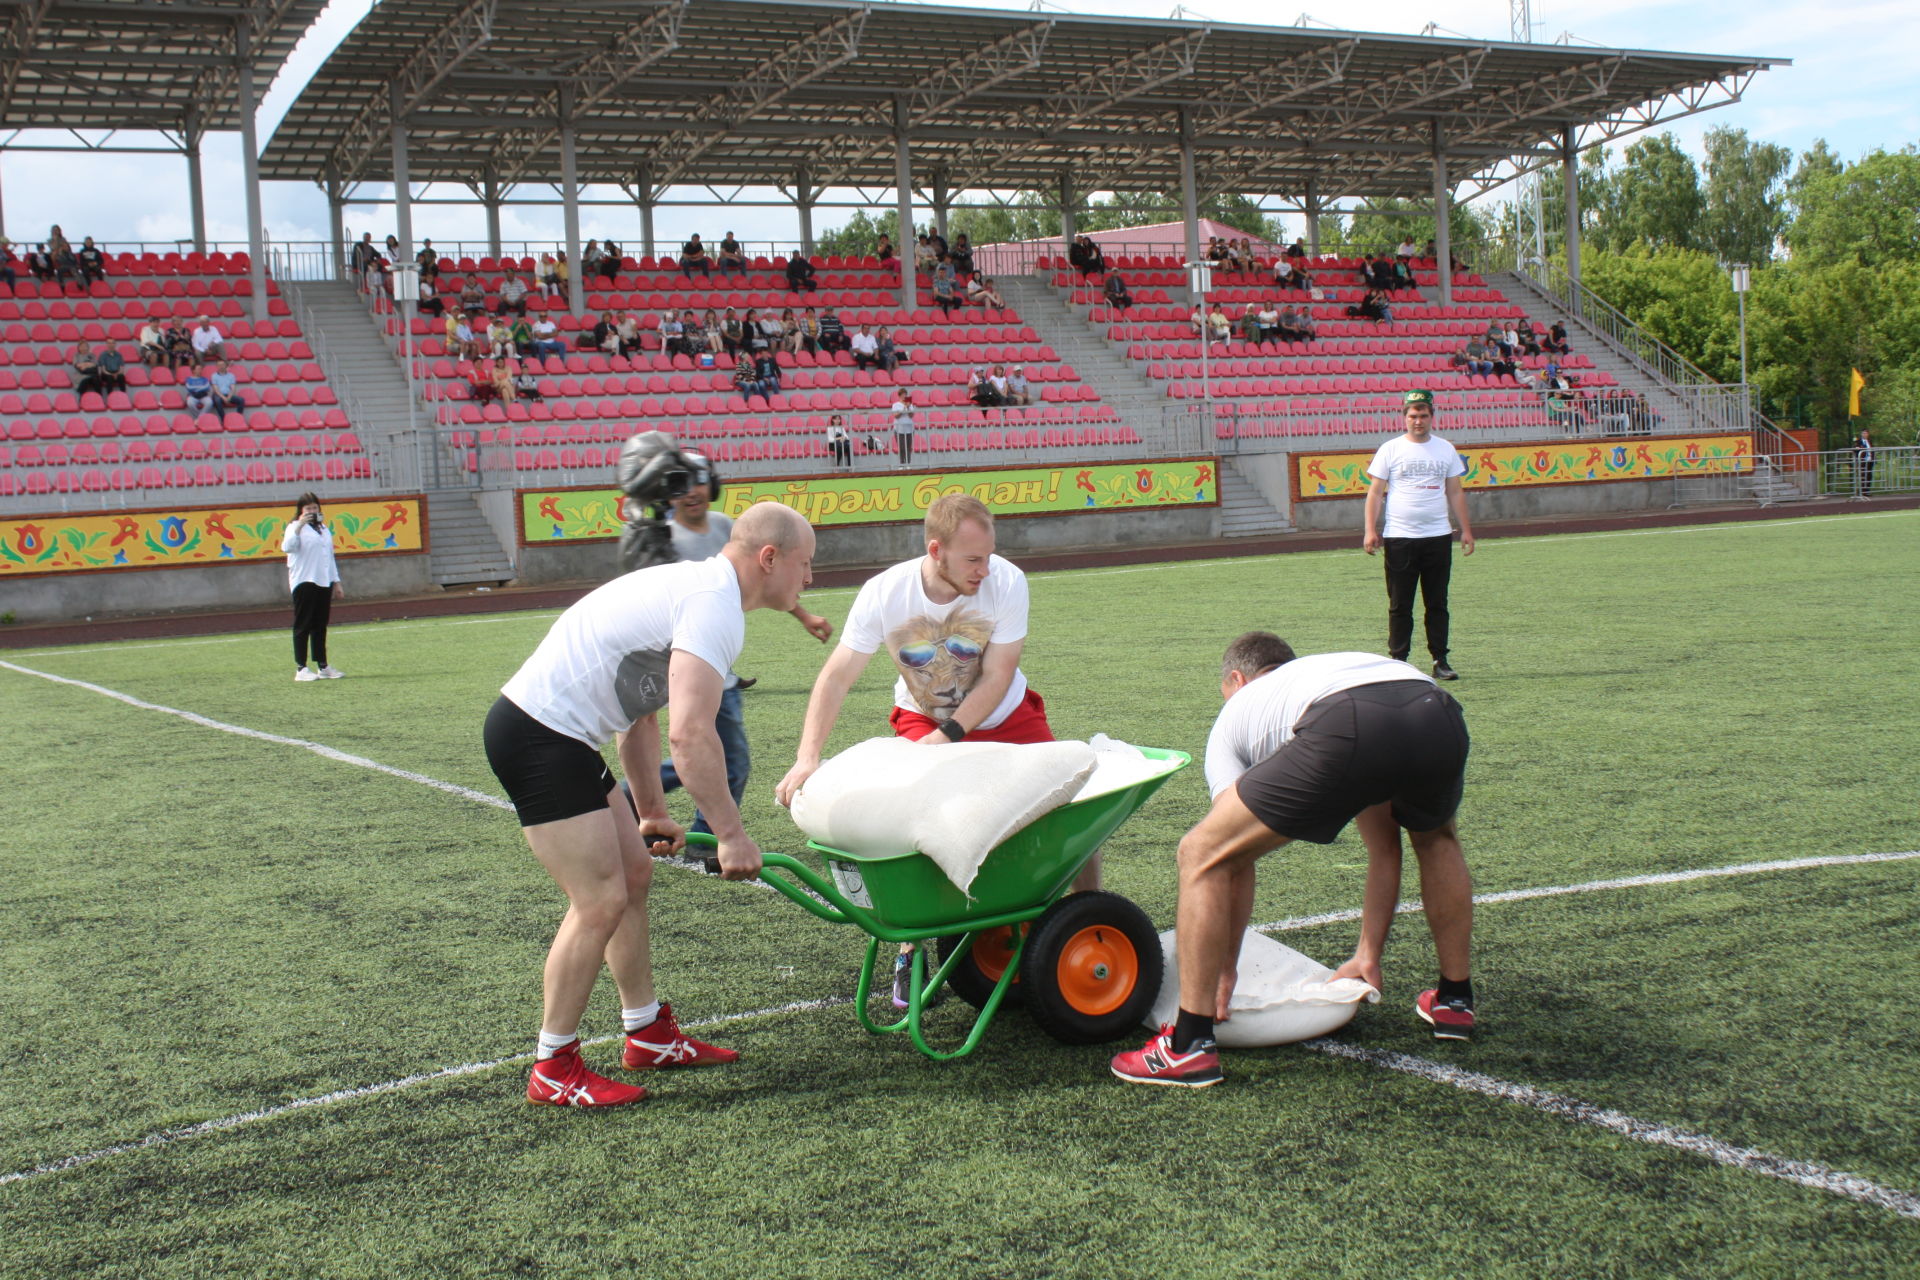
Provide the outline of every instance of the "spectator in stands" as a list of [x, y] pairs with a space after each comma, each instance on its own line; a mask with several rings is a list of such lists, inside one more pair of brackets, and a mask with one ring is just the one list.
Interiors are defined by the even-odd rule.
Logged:
[[101, 392], [100, 375], [97, 358], [90, 341], [82, 340], [77, 345], [70, 364], [70, 376], [74, 393], [78, 395]]
[[554, 357], [564, 358], [566, 351], [564, 343], [558, 336], [559, 332], [556, 322], [544, 315], [533, 322], [531, 329], [533, 340], [533, 354], [539, 358]]
[[609, 239], [602, 247], [602, 254], [599, 264], [599, 274], [609, 286], [615, 281], [624, 264], [624, 252], [617, 243]]
[[1103, 295], [1108, 306], [1123, 314], [1135, 304], [1122, 274], [1116, 271], [1107, 274], [1103, 287]]
[[167, 322], [164, 338], [170, 368], [178, 368], [195, 364], [192, 336], [188, 328], [177, 319], [172, 319]]
[[1236, 325], [1242, 341], [1250, 346], [1260, 344], [1264, 336], [1262, 325], [1260, 321], [1258, 304], [1248, 303], [1242, 316]]
[[1297, 309], [1290, 306], [1283, 310], [1280, 317], [1281, 337], [1289, 343], [1310, 342], [1316, 337], [1315, 322], [1310, 308]]
[[1276, 258], [1271, 269], [1271, 278], [1276, 287], [1287, 289], [1295, 287], [1294, 275], [1295, 269], [1293, 262], [1289, 257], [1283, 255]]
[[968, 384], [968, 398], [982, 410], [982, 417], [988, 416], [988, 410], [1004, 405], [1003, 395], [994, 385], [988, 368], [984, 365], [974, 368]]
[[684, 244], [679, 258], [680, 268], [684, 276], [690, 279], [697, 270], [704, 278], [710, 278], [712, 273], [712, 264], [697, 232]]
[[51, 227], [46, 246], [55, 278], [59, 280], [78, 279], [79, 266], [72, 247], [57, 223]]
[[742, 394], [743, 402], [750, 407], [752, 396], [758, 394], [764, 399], [767, 408], [771, 409], [770, 393], [760, 382], [755, 359], [748, 353], [742, 350], [736, 361], [733, 379], [736, 389]]
[[544, 251], [540, 256], [538, 266], [538, 275], [543, 295], [554, 299], [560, 296], [562, 288], [559, 265], [553, 253]]
[[781, 329], [780, 348], [790, 354], [797, 354], [803, 349], [804, 335], [800, 321], [792, 308], [788, 307], [783, 310], [780, 319]]
[[850, 343], [843, 324], [834, 306], [830, 305], [824, 308], [824, 313], [820, 318], [819, 346], [823, 352], [832, 353], [849, 350]]
[[136, 333], [140, 361], [152, 368], [168, 362], [166, 335], [167, 327], [164, 316], [156, 312]]
[[1659, 429], [1663, 421], [1662, 415], [1655, 411], [1643, 392], [1635, 394], [1632, 412], [1632, 430], [1639, 434], [1649, 434]]
[[496, 360], [503, 359], [514, 352], [514, 348], [510, 328], [502, 317], [494, 317], [486, 327], [484, 333], [486, 356]]
[[396, 235], [390, 233], [385, 240], [385, 250], [384, 254], [385, 264], [389, 265], [398, 260], [400, 248], [399, 242]]
[[746, 331], [735, 307], [728, 306], [725, 310], [720, 324], [723, 352], [729, 358], [736, 356], [744, 348], [749, 346]]
[[732, 231], [728, 229], [719, 245], [717, 257], [719, 270], [724, 275], [731, 273], [746, 274], [748, 266], [742, 250]]
[[[748, 308], [740, 325], [740, 333], [735, 348], [752, 354], [764, 346], [765, 338], [759, 323], [759, 312], [757, 308]], [[723, 321], [722, 326], [723, 336], [725, 326]]]
[[31, 251], [25, 255], [26, 266], [35, 279], [43, 283], [52, 280], [54, 275], [52, 260], [44, 244], [39, 244]]
[[125, 360], [118, 347], [113, 342], [107, 342], [99, 349], [96, 359], [100, 391], [104, 394], [127, 391], [128, 385], [124, 372]]
[[956, 238], [949, 255], [954, 264], [956, 271], [963, 275], [970, 276], [975, 274], [973, 251], [969, 236], [966, 232], [961, 232]]
[[688, 348], [697, 360], [701, 353], [719, 355], [723, 350], [717, 315], [712, 308], [708, 308], [701, 319], [696, 319], [691, 309], [683, 313], [683, 325]]
[[756, 378], [768, 393], [778, 394], [782, 391], [782, 380], [783, 374], [774, 351], [770, 348], [759, 351], [754, 358], [754, 362]]
[[1295, 261], [1296, 267], [1304, 264], [1308, 256], [1307, 250], [1303, 238], [1297, 238], [1295, 242], [1286, 248], [1284, 256]]
[[818, 286], [815, 277], [815, 269], [809, 259], [803, 251], [797, 250], [789, 258], [785, 268], [789, 292], [815, 292]]
[[556, 251], [555, 271], [556, 281], [556, 296], [561, 296], [568, 292], [570, 277], [570, 265], [565, 251]]
[[812, 353], [820, 351], [821, 324], [815, 308], [808, 306], [804, 311], [793, 332], [797, 335], [799, 349]]
[[1208, 335], [1210, 340], [1217, 344], [1224, 344], [1230, 340], [1233, 332], [1232, 322], [1225, 312], [1223, 304], [1217, 299], [1207, 317]]
[[223, 333], [212, 323], [211, 318], [203, 314], [192, 332], [191, 343], [195, 355], [196, 363], [203, 364], [211, 360], [216, 361], [226, 359]]
[[501, 285], [498, 296], [499, 314], [504, 315], [511, 311], [523, 318], [527, 315], [527, 286], [515, 270], [509, 268]]
[[620, 350], [618, 354], [625, 356], [641, 352], [641, 326], [638, 315], [630, 311], [621, 311], [615, 328], [620, 340]]
[[992, 369], [989, 380], [993, 390], [998, 397], [1001, 405], [1011, 405], [1010, 384], [1003, 365], [995, 365]]
[[83, 246], [75, 253], [82, 286], [93, 281], [103, 281], [106, 274], [106, 262], [104, 253], [96, 246], [93, 238], [89, 236], [83, 239]]
[[922, 275], [931, 271], [937, 257], [929, 233], [920, 233], [915, 244], [915, 259], [916, 271]]
[[842, 416], [836, 413], [830, 416], [826, 426], [826, 441], [832, 465], [851, 467], [851, 451], [852, 441]]
[[221, 360], [209, 378], [212, 390], [212, 404], [215, 411], [222, 414], [231, 413], [243, 413], [245, 409], [245, 400], [238, 390], [238, 383], [229, 361]]
[[1204, 305], [1197, 305], [1188, 317], [1189, 329], [1195, 340], [1204, 343], [1208, 341], [1208, 330]]
[[500, 389], [495, 379], [492, 361], [483, 359], [471, 363], [468, 371], [470, 396], [477, 404], [486, 405], [500, 399]]
[[1567, 339], [1567, 330], [1563, 321], [1556, 320], [1550, 329], [1549, 336], [1539, 344], [1544, 352], [1558, 354], [1568, 354], [1570, 350]]
[[17, 281], [19, 263], [12, 249], [12, 242], [4, 237], [0, 237], [0, 282], [5, 282], [10, 292]]
[[878, 328], [876, 335], [876, 351], [879, 367], [892, 374], [896, 370], [901, 358], [901, 354], [895, 342], [891, 329], [883, 325]]
[[932, 274], [932, 287], [935, 304], [941, 307], [944, 315], [950, 317], [953, 308], [961, 304], [957, 291], [957, 272], [948, 254], [943, 252], [938, 255]]
[[856, 369], [861, 370], [877, 367], [879, 363], [878, 342], [870, 324], [861, 324], [857, 333], [851, 338], [850, 347]]
[[349, 262], [354, 278], [364, 292], [374, 288], [374, 275], [380, 255], [377, 247], [372, 243], [372, 232], [365, 232], [361, 241], [352, 246]]
[[1215, 264], [1217, 269], [1226, 270], [1229, 253], [1227, 246], [1219, 236], [1209, 236], [1204, 253], [1205, 259]]
[[415, 255], [421, 281], [436, 281], [439, 274], [439, 254], [433, 249], [431, 239], [424, 239], [420, 251]]
[[581, 263], [583, 273], [583, 282], [590, 281], [593, 276], [600, 274], [604, 252], [597, 239], [590, 239], [583, 248]]
[[477, 275], [470, 275], [465, 279], [459, 297], [460, 309], [471, 317], [484, 314], [486, 310], [486, 293], [484, 285]]
[[1494, 372], [1494, 364], [1491, 353], [1483, 339], [1475, 336], [1466, 346], [1461, 353], [1461, 367], [1468, 376], [1490, 377]]
[[1509, 326], [1508, 338], [1517, 352], [1526, 356], [1537, 356], [1541, 351], [1537, 337], [1528, 319], [1522, 315]]
[[586, 345], [609, 354], [618, 354], [618, 333], [615, 318], [610, 314], [602, 314], [595, 317], [595, 321], [588, 331], [589, 339]]
[[1006, 304], [1002, 296], [993, 286], [992, 277], [976, 274], [969, 280], [968, 289], [969, 301], [976, 304], [1005, 310]]
[[670, 310], [662, 313], [658, 329], [662, 342], [663, 351], [668, 355], [682, 354], [691, 356], [692, 348], [687, 339], [682, 316]]
[[1104, 275], [1107, 269], [1103, 253], [1099, 245], [1088, 236], [1081, 236], [1080, 241], [1082, 245], [1084, 257], [1082, 268], [1083, 279], [1091, 275]]
[[196, 417], [211, 411], [213, 390], [211, 381], [203, 368], [197, 365], [189, 370], [188, 376], [181, 385], [187, 411]]
[[1025, 406], [1033, 403], [1034, 394], [1023, 365], [1016, 364], [1011, 367], [1007, 379], [1007, 397], [1010, 404]]
[[1349, 318], [1363, 318], [1389, 324], [1393, 322], [1392, 308], [1384, 292], [1378, 289], [1368, 289], [1365, 294], [1361, 303], [1347, 308], [1346, 313]]
[[911, 388], [902, 387], [897, 390], [895, 400], [891, 406], [892, 428], [898, 462], [903, 465], [911, 462], [914, 432], [914, 405]]
[[512, 388], [516, 398], [527, 401], [543, 401], [543, 394], [540, 389], [537, 375], [529, 368], [523, 365], [512, 377]]
[[951, 255], [949, 245], [943, 233], [936, 226], [929, 229], [930, 242], [936, 261], [941, 254]]
[[423, 275], [419, 279], [417, 290], [417, 307], [422, 314], [443, 318], [446, 312], [445, 304], [438, 294], [436, 281]]
[[1572, 434], [1579, 434], [1579, 423], [1573, 406], [1568, 396], [1562, 391], [1556, 388], [1548, 391], [1544, 401], [1544, 408], [1550, 423]]
[[1263, 344], [1276, 344], [1282, 341], [1291, 341], [1283, 331], [1281, 313], [1277, 304], [1270, 299], [1261, 307], [1256, 316], [1258, 335], [1258, 341]]
[[895, 257], [895, 250], [888, 235], [882, 232], [879, 236], [875, 251], [876, 260], [884, 265]]
[[476, 332], [471, 315], [461, 313], [451, 318], [453, 323], [450, 346], [454, 349], [456, 358], [470, 361], [479, 359], [482, 353], [481, 348], [484, 331]]
[[[773, 314], [770, 309], [760, 317], [759, 324], [760, 340], [757, 350], [776, 351], [784, 344], [787, 330], [787, 320]], [[785, 313], [787, 318], [791, 318], [792, 313], [789, 307]]]
[[1417, 247], [1410, 236], [1405, 236], [1396, 248], [1395, 255], [1398, 261], [1406, 266], [1411, 273], [1412, 262], [1418, 251]]
[[515, 318], [509, 329], [509, 340], [515, 354], [524, 357], [537, 355], [532, 328], [526, 317], [522, 315]]

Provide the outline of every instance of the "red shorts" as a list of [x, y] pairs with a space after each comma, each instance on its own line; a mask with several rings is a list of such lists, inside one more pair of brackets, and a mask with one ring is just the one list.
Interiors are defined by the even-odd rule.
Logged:
[[[967, 734], [966, 741], [1030, 744], [1056, 741], [1046, 718], [1044, 701], [1036, 691], [1029, 687], [1022, 700], [1001, 724], [991, 729], [977, 729]], [[896, 735], [916, 740], [937, 729], [938, 723], [917, 712], [895, 706], [891, 712], [890, 721]]]

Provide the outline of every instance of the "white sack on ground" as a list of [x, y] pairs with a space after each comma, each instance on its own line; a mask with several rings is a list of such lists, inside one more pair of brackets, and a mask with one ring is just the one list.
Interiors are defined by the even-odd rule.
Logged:
[[832, 847], [868, 856], [888, 856], [917, 851], [929, 856], [963, 892], [969, 888], [982, 861], [996, 845], [1037, 818], [1074, 798], [1094, 769], [1095, 753], [1084, 741], [1031, 744], [968, 743], [926, 747], [899, 737], [866, 740], [823, 763], [792, 800], [792, 819], [811, 839]]
[[[1264, 935], [1249, 929], [1242, 940], [1235, 993], [1230, 1001], [1231, 1019], [1215, 1025], [1215, 1039], [1222, 1048], [1248, 1048], [1290, 1043], [1327, 1034], [1350, 1022], [1360, 1001], [1378, 1002], [1380, 992], [1356, 978], [1334, 979], [1330, 968]], [[1174, 1023], [1179, 1009], [1179, 977], [1174, 930], [1160, 935], [1165, 962], [1163, 984], [1148, 1019], [1148, 1026]]]

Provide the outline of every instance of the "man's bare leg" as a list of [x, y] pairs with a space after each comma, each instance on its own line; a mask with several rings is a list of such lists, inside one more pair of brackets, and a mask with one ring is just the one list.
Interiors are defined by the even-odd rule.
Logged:
[[[611, 808], [523, 829], [532, 851], [567, 896], [570, 904], [552, 945], [545, 965], [543, 1031], [554, 1036], [576, 1032], [610, 942], [628, 916], [628, 875], [624, 865], [622, 841]], [[644, 902], [641, 944], [644, 949]]]
[[1442, 978], [1462, 983], [1470, 978], [1470, 951], [1473, 910], [1471, 878], [1457, 834], [1456, 824], [1452, 821], [1434, 831], [1409, 833], [1419, 865], [1423, 907], [1434, 942]]
[[1102, 852], [1097, 849], [1092, 856], [1077, 875], [1069, 888], [1069, 892], [1079, 892], [1096, 891], [1102, 888]]
[[1235, 965], [1249, 907], [1236, 903], [1237, 892], [1251, 898], [1251, 866], [1259, 857], [1288, 843], [1290, 839], [1266, 826], [1241, 802], [1234, 788], [1222, 792], [1205, 818], [1182, 839], [1179, 848], [1180, 887], [1176, 926], [1182, 1011], [1212, 1017], [1218, 1007], [1218, 987], [1222, 972]]
[[619, 925], [605, 947], [605, 960], [615, 980], [624, 1009], [642, 1009], [656, 1000], [651, 966], [648, 904], [653, 861], [636, 824], [620, 820], [628, 815], [624, 805], [614, 810], [625, 876], [626, 906]]
[[1363, 899], [1361, 933], [1352, 957], [1334, 972], [1337, 978], [1357, 978], [1379, 990], [1381, 986], [1381, 960], [1399, 901], [1403, 853], [1400, 825], [1392, 818], [1391, 803], [1383, 802], [1363, 810], [1354, 821], [1369, 856]]

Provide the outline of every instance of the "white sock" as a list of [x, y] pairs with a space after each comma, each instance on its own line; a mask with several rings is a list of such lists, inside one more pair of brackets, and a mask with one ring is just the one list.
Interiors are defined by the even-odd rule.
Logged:
[[552, 1033], [543, 1028], [538, 1036], [536, 1060], [546, 1060], [555, 1056], [558, 1051], [577, 1040], [577, 1030], [564, 1033]]
[[622, 1019], [625, 1032], [630, 1034], [654, 1024], [660, 1010], [660, 1002], [656, 1000], [643, 1007], [622, 1010]]

